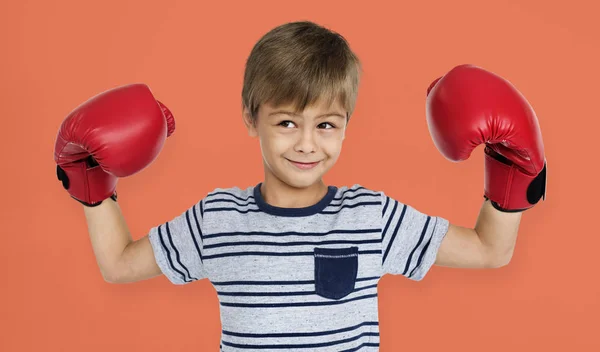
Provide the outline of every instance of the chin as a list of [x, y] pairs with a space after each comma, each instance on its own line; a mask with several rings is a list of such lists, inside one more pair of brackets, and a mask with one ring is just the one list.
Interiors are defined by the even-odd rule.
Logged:
[[304, 171], [296, 169], [285, 157], [280, 165], [279, 162], [276, 167], [271, 169], [271, 173], [282, 182], [291, 187], [301, 189], [310, 187], [318, 183], [322, 182], [322, 178], [329, 168], [325, 161], [322, 161], [320, 165], [311, 170], [306, 170]]
[[300, 188], [307, 188], [315, 184], [320, 182], [322, 178], [322, 174], [316, 172], [313, 174], [297, 174], [285, 172], [280, 179], [291, 187], [302, 189]]
[[302, 188], [307, 188], [311, 186], [320, 181], [320, 179], [312, 179], [310, 180], [295, 180], [289, 183], [289, 185], [295, 188], [304, 189]]

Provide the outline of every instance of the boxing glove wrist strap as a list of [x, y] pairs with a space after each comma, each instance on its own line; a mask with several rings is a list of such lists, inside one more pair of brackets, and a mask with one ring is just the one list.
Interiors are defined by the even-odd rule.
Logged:
[[487, 148], [485, 150], [485, 168], [484, 191], [485, 197], [491, 200], [494, 207], [500, 211], [509, 212], [516, 212], [523, 211], [532, 207], [541, 199], [545, 199], [546, 179], [546, 163], [543, 168], [537, 175], [527, 174], [517, 167], [502, 159], [501, 155], [495, 154]]

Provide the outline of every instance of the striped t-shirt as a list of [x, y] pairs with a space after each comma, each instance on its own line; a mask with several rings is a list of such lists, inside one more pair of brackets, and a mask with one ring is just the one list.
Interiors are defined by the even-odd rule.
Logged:
[[218, 292], [222, 330], [219, 351], [379, 351], [378, 303], [377, 284], [383, 274], [400, 274], [414, 280], [421, 280], [433, 265], [439, 247], [448, 227], [447, 219], [427, 215], [378, 191], [371, 190], [356, 184], [350, 187], [329, 186], [328, 194], [316, 204], [303, 208], [282, 208], [268, 205], [261, 195], [259, 185], [243, 189], [238, 188], [216, 189], [177, 217], [152, 229], [149, 236], [157, 262], [162, 271], [173, 284], [185, 284], [207, 278]]

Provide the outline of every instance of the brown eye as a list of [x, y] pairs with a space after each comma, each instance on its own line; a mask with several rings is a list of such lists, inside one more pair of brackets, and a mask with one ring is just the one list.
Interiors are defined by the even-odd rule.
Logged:
[[287, 124], [293, 124], [293, 122], [288, 120], [284, 121], [283, 121], [278, 124], [280, 126], [284, 127], [288, 127]]
[[329, 125], [331, 127], [329, 128], [325, 127], [325, 129], [335, 128], [336, 127], [332, 124], [328, 122], [323, 122], [325, 123], [321, 123], [319, 126]]

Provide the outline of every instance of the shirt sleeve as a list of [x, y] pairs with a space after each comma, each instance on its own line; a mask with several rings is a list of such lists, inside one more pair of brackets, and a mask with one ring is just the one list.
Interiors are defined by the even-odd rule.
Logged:
[[449, 221], [443, 218], [425, 214], [412, 207], [397, 200], [387, 196], [382, 192], [382, 256], [383, 273], [395, 275], [399, 274], [416, 281], [422, 280], [435, 262], [438, 250], [447, 232], [449, 225]]
[[202, 230], [202, 224], [204, 209], [202, 200], [194, 205], [178, 216], [151, 229], [148, 234], [153, 250], [156, 261], [163, 274], [174, 284], [181, 285], [193, 282], [207, 277], [202, 256], [203, 251]]

